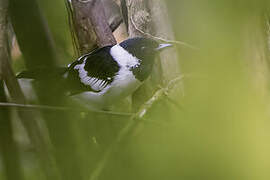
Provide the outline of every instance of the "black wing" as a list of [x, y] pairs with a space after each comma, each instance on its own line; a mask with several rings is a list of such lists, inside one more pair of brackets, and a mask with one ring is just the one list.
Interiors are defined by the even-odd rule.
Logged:
[[71, 94], [75, 94], [84, 91], [91, 91], [100, 92], [105, 88], [113, 81], [115, 76], [120, 68], [117, 62], [113, 58], [110, 53], [111, 46], [106, 46], [90, 53], [82, 56], [76, 61], [72, 63], [69, 67], [67, 78], [71, 90]]

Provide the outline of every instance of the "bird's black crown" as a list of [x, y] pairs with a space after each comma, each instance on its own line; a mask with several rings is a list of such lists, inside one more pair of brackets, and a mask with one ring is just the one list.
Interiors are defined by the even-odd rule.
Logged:
[[144, 81], [150, 74], [152, 70], [155, 58], [155, 57], [158, 53], [157, 48], [159, 47], [159, 43], [157, 41], [147, 38], [138, 37], [130, 39], [129, 39], [122, 42], [120, 45], [122, 47], [131, 54], [140, 60], [140, 65], [132, 69], [133, 73], [137, 79], [141, 80], [139, 81]]
[[142, 60], [146, 58], [148, 56], [154, 55], [157, 53], [156, 48], [158, 48], [159, 44], [158, 42], [152, 39], [140, 37], [136, 37], [134, 38], [128, 39], [119, 44], [122, 47], [126, 50], [131, 54], [136, 56], [138, 59]]

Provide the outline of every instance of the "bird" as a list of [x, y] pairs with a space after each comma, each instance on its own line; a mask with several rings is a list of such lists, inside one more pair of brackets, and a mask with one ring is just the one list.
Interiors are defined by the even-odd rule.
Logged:
[[[49, 78], [48, 74], [50, 74], [50, 78], [57, 76], [61, 77], [66, 94], [79, 103], [87, 104], [90, 108], [101, 109], [112, 105], [116, 102], [130, 95], [140, 87], [151, 74], [156, 57], [162, 50], [172, 46], [172, 44], [166, 43], [160, 43], [157, 41], [149, 38], [139, 37], [127, 39], [120, 43], [115, 45], [102, 47], [91, 52], [83, 55], [66, 67], [59, 68], [54, 70], [42, 70], [44, 69], [24, 71], [18, 74], [17, 78], [41, 80], [43, 78]], [[49, 73], [44, 71], [51, 71]]]

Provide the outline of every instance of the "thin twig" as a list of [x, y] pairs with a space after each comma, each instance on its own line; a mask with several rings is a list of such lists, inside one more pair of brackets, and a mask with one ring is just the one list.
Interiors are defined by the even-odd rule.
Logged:
[[[89, 109], [89, 108], [86, 110], [76, 109], [68, 107], [51, 106], [43, 105], [38, 105], [24, 104], [8, 103], [0, 102], [0, 107], [18, 108], [35, 110], [41, 110], [60, 111], [71, 111], [85, 113], [90, 112], [103, 114], [107, 115], [124, 116], [128, 117], [132, 117], [136, 115], [135, 113], [120, 112], [110, 111], [106, 111], [94, 109]], [[140, 119], [144, 121], [152, 124], [160, 125], [162, 124], [151, 120], [146, 119], [142, 117]]]
[[143, 122], [145, 114], [151, 109], [153, 104], [159, 100], [165, 95], [169, 93], [183, 78], [185, 76], [179, 76], [168, 83], [166, 87], [162, 88], [155, 93], [151, 98], [142, 105], [139, 111], [132, 116], [131, 115], [130, 120], [124, 128], [120, 131], [115, 140], [105, 152], [103, 156], [98, 163], [96, 168], [91, 175], [89, 179], [90, 180], [97, 180], [105, 167], [109, 159], [114, 151], [116, 150], [117, 146], [137, 125], [139, 122]]
[[[66, 111], [87, 112], [80, 109], [76, 109], [68, 107], [50, 106], [42, 105], [38, 105], [22, 104], [10, 103], [6, 103], [0, 102], [0, 106], [5, 107], [14, 107], [19, 108], [36, 109], [48, 110], [55, 111]], [[135, 114], [133, 113], [116, 112], [110, 111], [106, 111], [100, 110], [92, 109], [87, 111], [90, 112], [105, 114], [111, 115], [124, 116], [131, 116]]]
[[136, 23], [134, 21], [132, 15], [130, 19], [131, 21], [131, 22], [135, 29], [145, 36], [150, 38], [158, 40], [164, 42], [174, 44], [182, 45], [190, 48], [195, 50], [199, 50], [200, 49], [196, 47], [187, 43], [181, 41], [169, 40], [161, 37], [157, 37], [152, 35], [149, 33], [145, 32], [137, 27]]
[[82, 3], [87, 3], [93, 0], [77, 0]]
[[173, 88], [182, 80], [184, 76], [179, 76], [169, 82], [166, 87], [162, 88], [157, 91], [156, 92], [149, 100], [142, 105], [140, 109], [136, 114], [138, 116], [134, 117], [140, 119], [144, 117], [145, 115], [150, 109], [153, 105], [153, 104], [159, 100], [163, 97], [168, 95]]

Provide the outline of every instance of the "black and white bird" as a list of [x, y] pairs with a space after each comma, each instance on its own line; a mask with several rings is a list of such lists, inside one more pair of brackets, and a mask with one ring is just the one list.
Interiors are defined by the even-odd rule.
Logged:
[[[80, 57], [66, 68], [61, 68], [58, 74], [63, 78], [64, 85], [67, 92], [66, 93], [76, 100], [86, 103], [94, 108], [101, 108], [106, 107], [133, 93], [149, 76], [151, 73], [156, 55], [162, 50], [172, 45], [170, 44], [161, 44], [154, 40], [146, 38], [136, 37], [138, 38], [131, 38], [124, 41], [119, 44], [112, 46], [107, 46], [93, 51]], [[31, 71], [26, 71], [19, 74], [17, 77], [21, 78], [38, 79], [37, 74], [41, 74]]]

